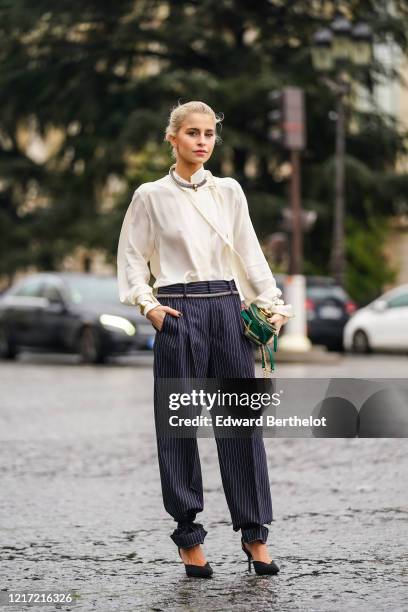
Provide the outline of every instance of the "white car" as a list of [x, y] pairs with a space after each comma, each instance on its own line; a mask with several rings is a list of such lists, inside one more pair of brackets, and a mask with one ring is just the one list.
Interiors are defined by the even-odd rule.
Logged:
[[404, 351], [408, 352], [408, 283], [390, 290], [366, 306], [356, 311], [345, 325], [343, 333], [344, 348], [359, 353], [367, 353], [375, 350]]

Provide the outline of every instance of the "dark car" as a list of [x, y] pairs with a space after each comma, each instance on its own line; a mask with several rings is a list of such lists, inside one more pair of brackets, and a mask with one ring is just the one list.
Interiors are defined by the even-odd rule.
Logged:
[[341, 286], [339, 286], [331, 277], [306, 277], [306, 292], [307, 334], [313, 344], [324, 344], [327, 348], [335, 350], [343, 350], [343, 329], [352, 314], [356, 311], [357, 307], [355, 303]]
[[[305, 303], [307, 326], [307, 335], [313, 344], [325, 345], [329, 350], [343, 350], [343, 328], [357, 307], [355, 303], [341, 286], [337, 285], [333, 278], [322, 276], [306, 276], [306, 299]], [[282, 274], [276, 274], [275, 276], [278, 287], [283, 291], [284, 284], [286, 276]]]
[[72, 353], [79, 353], [85, 362], [99, 363], [104, 361], [108, 356], [143, 349], [152, 349], [155, 335], [155, 331], [150, 322], [140, 314], [135, 306], [120, 304], [116, 277], [66, 272], [58, 273], [48, 272], [31, 275], [16, 283], [0, 297], [0, 352], [3, 357], [13, 359], [21, 348]]

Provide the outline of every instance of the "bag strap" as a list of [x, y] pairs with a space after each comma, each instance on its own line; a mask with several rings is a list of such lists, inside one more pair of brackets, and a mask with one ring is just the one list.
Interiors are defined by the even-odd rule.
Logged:
[[[267, 345], [260, 345], [261, 359], [261, 364], [263, 372], [265, 378], [272, 372], [275, 370], [275, 364], [271, 347], [267, 343]], [[270, 365], [270, 370], [267, 369], [266, 365], [265, 350], [268, 354]], [[277, 337], [278, 336], [274, 335], [274, 350], [276, 353], [277, 347]]]
[[[235, 249], [231, 242], [216, 225], [197, 204], [191, 194], [183, 188], [179, 187], [186, 197], [193, 205], [199, 213], [204, 219], [221, 238], [230, 249], [232, 270], [237, 279], [244, 296], [250, 303], [255, 301], [258, 296], [253, 287], [249, 279], [246, 267], [239, 253]], [[209, 183], [210, 188], [214, 189], [221, 203], [224, 201], [213, 179]]]
[[[231, 249], [235, 250], [231, 242], [221, 231], [216, 225], [205, 213], [197, 204], [194, 199], [191, 195], [189, 191], [180, 187], [179, 188], [183, 191], [184, 195], [188, 198], [196, 209], [205, 220]], [[209, 186], [214, 189], [219, 197], [219, 193], [214, 183], [210, 183]]]

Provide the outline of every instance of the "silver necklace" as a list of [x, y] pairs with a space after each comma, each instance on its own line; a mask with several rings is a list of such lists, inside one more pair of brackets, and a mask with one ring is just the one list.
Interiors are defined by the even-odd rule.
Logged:
[[182, 187], [194, 189], [196, 192], [198, 188], [199, 187], [203, 185], [207, 182], [207, 178], [204, 178], [201, 182], [197, 183], [193, 183], [183, 182], [177, 179], [174, 174], [175, 168], [175, 164], [173, 164], [170, 168], [169, 173], [171, 177], [174, 181], [176, 183], [180, 186]]

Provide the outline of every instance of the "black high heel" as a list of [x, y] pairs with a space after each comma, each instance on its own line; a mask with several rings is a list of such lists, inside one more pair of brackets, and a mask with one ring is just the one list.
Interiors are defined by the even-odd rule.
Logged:
[[248, 560], [248, 571], [251, 572], [251, 560], [253, 564], [255, 571], [257, 575], [275, 575], [281, 570], [274, 561], [267, 563], [260, 561], [253, 560], [252, 554], [245, 548], [244, 542], [241, 536], [241, 544], [242, 550], [246, 553]]
[[[210, 578], [213, 574], [213, 570], [208, 561], [205, 566], [200, 566], [189, 564], [184, 564], [186, 573], [188, 577], [205, 578]], [[180, 549], [178, 546], [178, 551], [181, 559], [182, 559]]]

